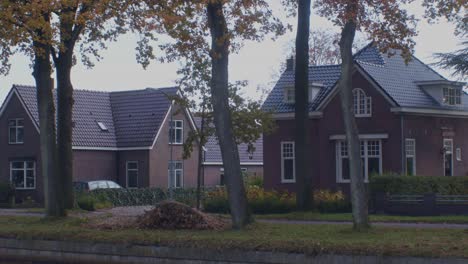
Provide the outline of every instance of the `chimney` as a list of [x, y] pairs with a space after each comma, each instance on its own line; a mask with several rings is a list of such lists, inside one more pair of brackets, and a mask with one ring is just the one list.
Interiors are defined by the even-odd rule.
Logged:
[[295, 66], [295, 63], [294, 56], [292, 56], [286, 60], [286, 70], [293, 70]]

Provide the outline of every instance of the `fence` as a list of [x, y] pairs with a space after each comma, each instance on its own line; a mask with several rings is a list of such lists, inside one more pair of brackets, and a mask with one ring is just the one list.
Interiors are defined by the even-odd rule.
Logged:
[[384, 193], [379, 193], [375, 195], [374, 206], [374, 211], [377, 213], [404, 215], [425, 216], [442, 215], [468, 215], [468, 195], [441, 195], [430, 193], [432, 194], [418, 195], [388, 195]]

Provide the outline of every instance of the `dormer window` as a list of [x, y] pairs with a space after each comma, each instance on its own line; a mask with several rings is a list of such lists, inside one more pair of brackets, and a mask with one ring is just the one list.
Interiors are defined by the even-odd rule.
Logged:
[[[293, 87], [288, 87], [284, 89], [284, 102], [292, 104], [295, 103], [295, 88]], [[308, 92], [309, 99], [308, 101], [309, 103], [313, 102], [313, 101], [320, 91], [321, 88], [317, 86], [314, 86], [310, 85], [309, 88], [309, 94]]]
[[355, 88], [353, 91], [354, 107], [354, 111], [355, 117], [370, 117], [372, 114], [372, 98], [367, 96], [363, 90], [359, 88]]
[[295, 91], [294, 87], [286, 87], [284, 91], [284, 102], [287, 103], [295, 103]]
[[447, 105], [461, 105], [461, 89], [459, 89], [448, 87], [444, 87], [443, 90], [443, 103]]

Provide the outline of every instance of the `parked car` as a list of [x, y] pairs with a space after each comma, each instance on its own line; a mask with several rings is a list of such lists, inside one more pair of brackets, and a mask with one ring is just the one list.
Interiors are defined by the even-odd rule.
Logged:
[[90, 191], [98, 189], [117, 189], [122, 188], [121, 186], [113, 181], [107, 180], [100, 180], [96, 181], [87, 181], [73, 182], [73, 186], [76, 191]]

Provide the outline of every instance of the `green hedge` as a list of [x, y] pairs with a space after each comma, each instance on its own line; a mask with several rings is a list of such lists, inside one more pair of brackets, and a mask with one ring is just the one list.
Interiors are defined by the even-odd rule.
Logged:
[[[153, 205], [171, 197], [170, 190], [158, 188], [143, 188], [139, 189], [100, 189], [89, 192], [87, 195], [102, 203], [107, 202], [115, 206], [132, 206]], [[172, 189], [172, 198], [177, 201], [188, 205], [193, 206], [196, 204], [196, 189]], [[201, 192], [202, 198], [204, 192]]]
[[373, 194], [381, 192], [391, 194], [402, 194], [406, 195], [415, 194], [413, 195], [420, 194], [432, 193], [444, 195], [468, 195], [468, 177], [462, 176], [464, 177], [424, 176], [400, 176], [396, 175], [391, 175], [375, 176], [371, 177], [369, 185], [370, 186], [370, 190]]

